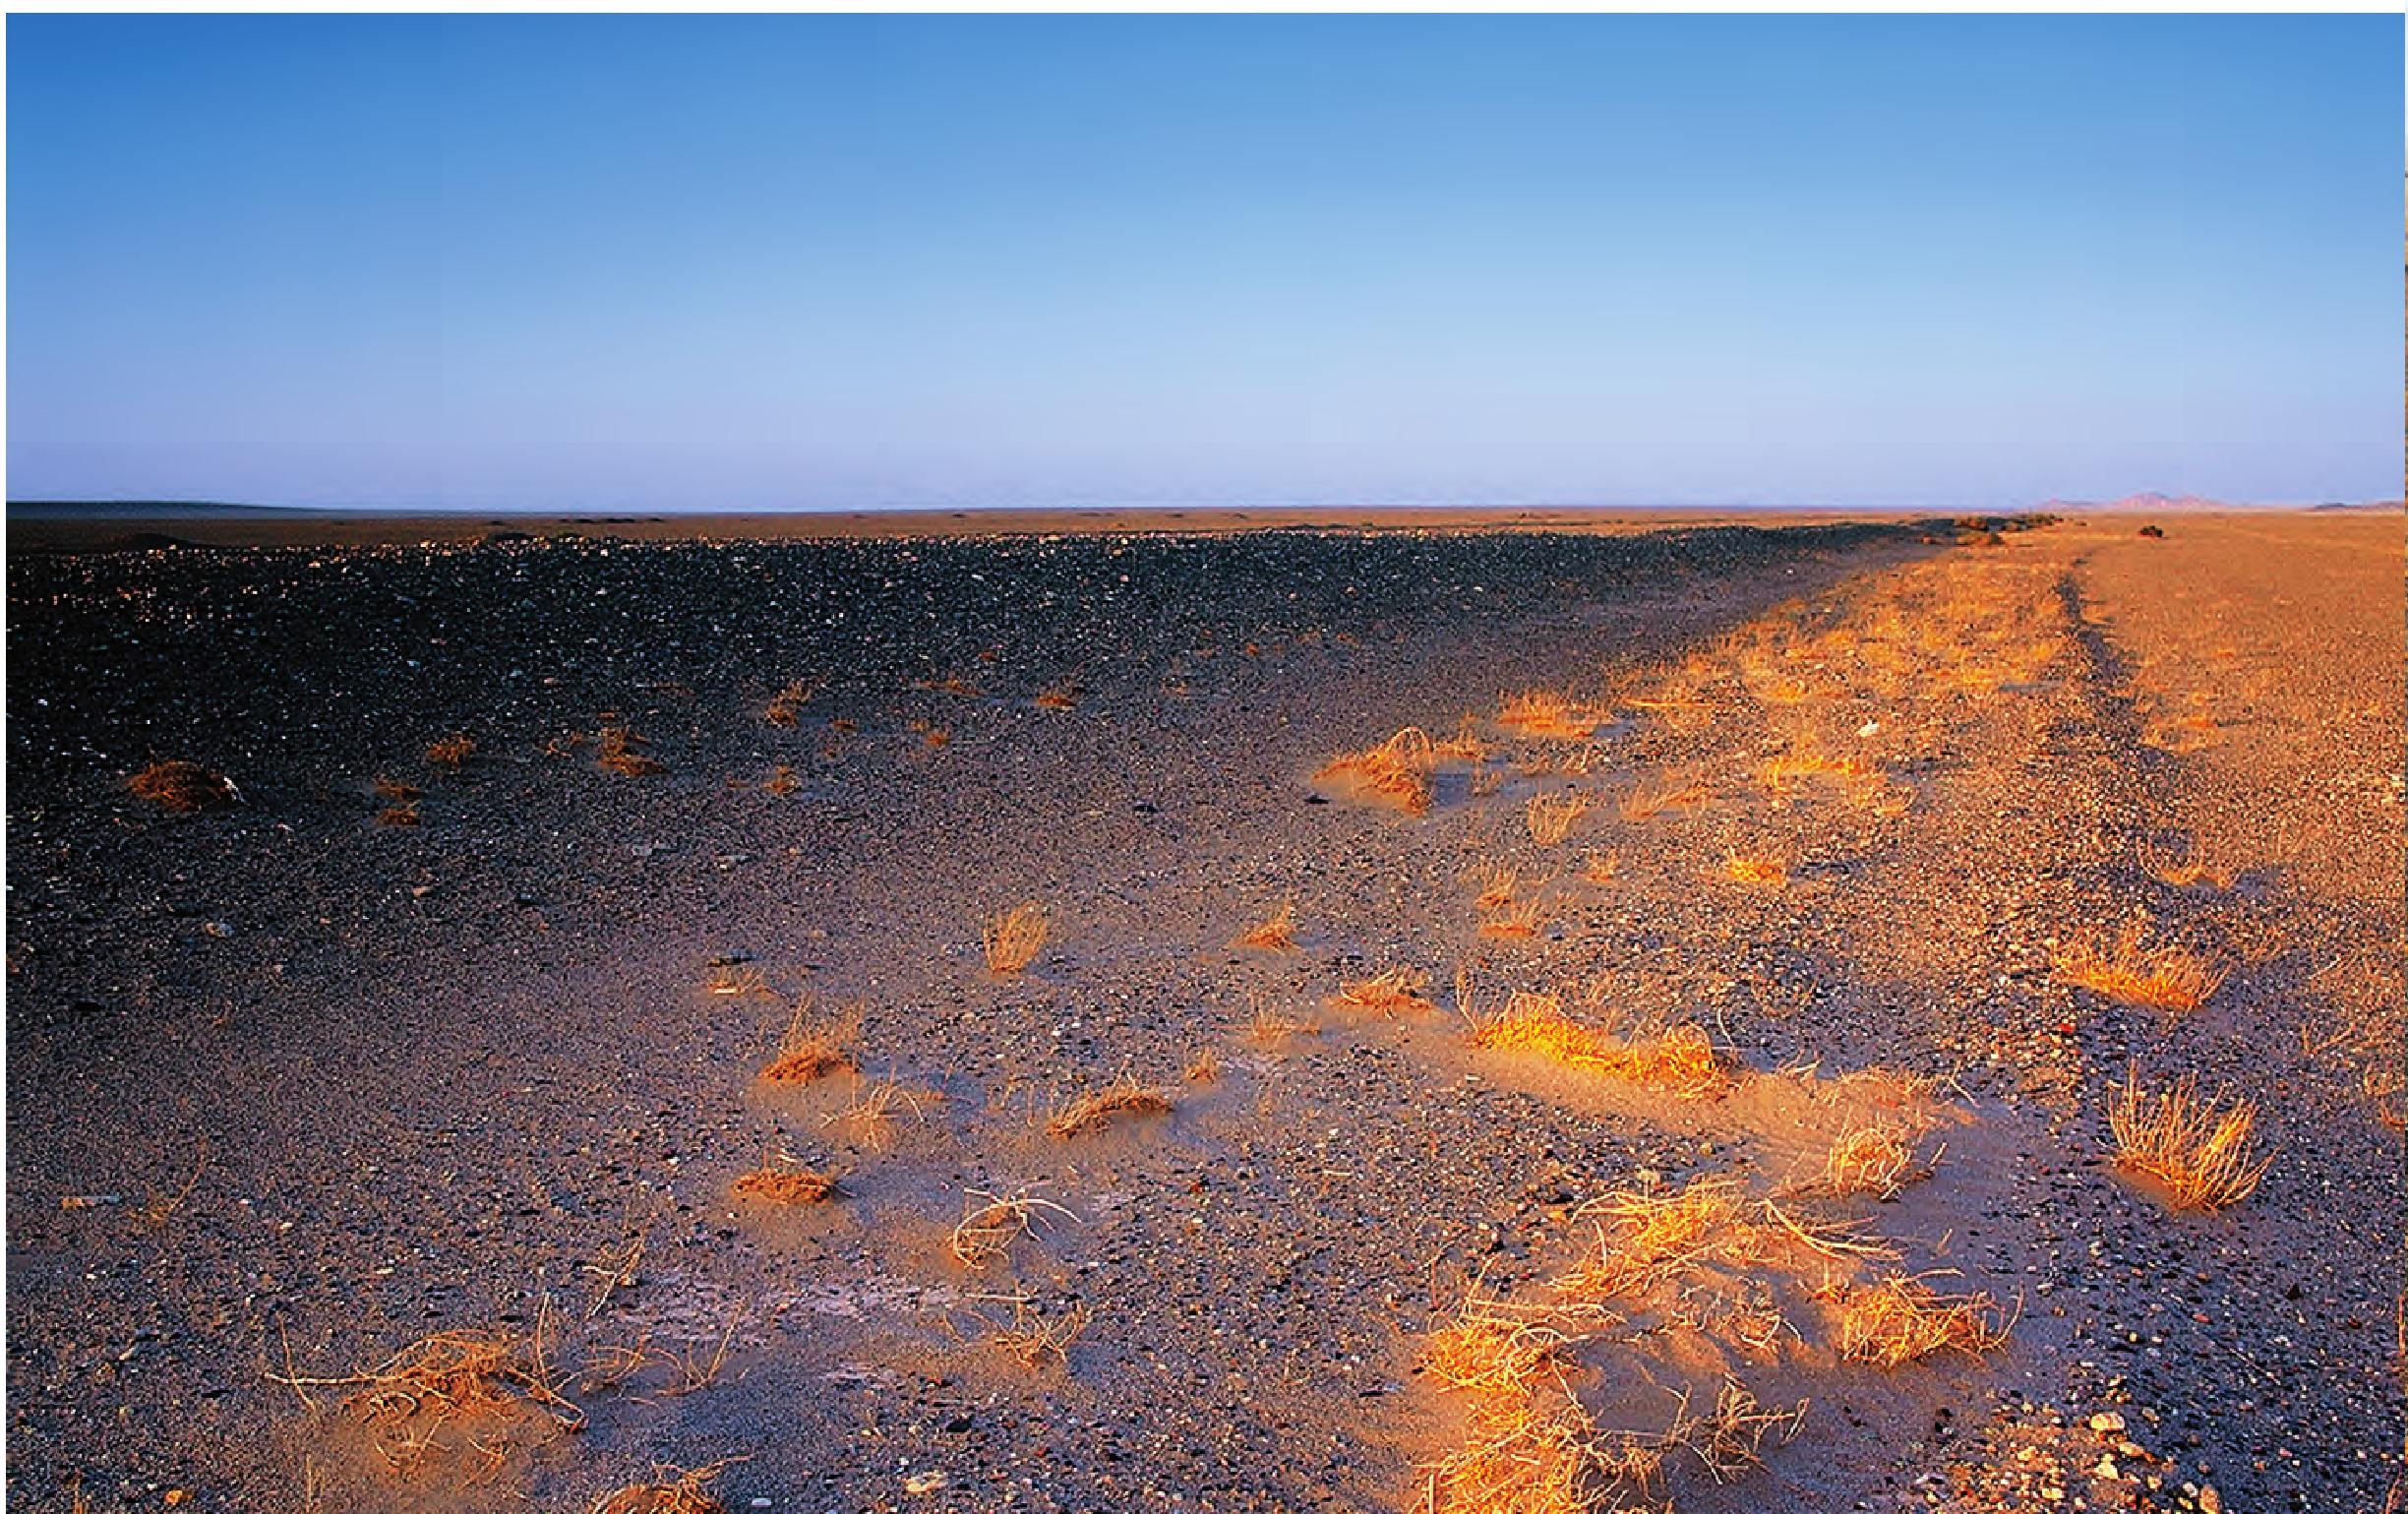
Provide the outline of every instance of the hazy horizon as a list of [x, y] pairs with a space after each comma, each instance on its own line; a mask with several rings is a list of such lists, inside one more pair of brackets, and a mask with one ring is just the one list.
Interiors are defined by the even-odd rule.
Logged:
[[2244, 503], [2393, 500], [2400, 493], [2400, 17], [663, 18], [16, 16], [10, 19], [9, 496], [469, 512], [1385, 507], [2006, 510], [2156, 491]]

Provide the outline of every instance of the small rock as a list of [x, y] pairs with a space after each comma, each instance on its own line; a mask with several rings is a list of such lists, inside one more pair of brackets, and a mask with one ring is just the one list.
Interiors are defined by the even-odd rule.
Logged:
[[2120, 1413], [2109, 1412], [2092, 1415], [2088, 1422], [2090, 1429], [2101, 1434], [2118, 1434], [2126, 1429], [2126, 1422]]
[[904, 1481], [904, 1490], [911, 1495], [924, 1495], [943, 1488], [947, 1483], [947, 1476], [941, 1469], [913, 1475]]

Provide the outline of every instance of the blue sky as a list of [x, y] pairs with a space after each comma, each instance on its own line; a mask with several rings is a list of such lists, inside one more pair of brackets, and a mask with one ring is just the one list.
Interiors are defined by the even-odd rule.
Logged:
[[2401, 18], [231, 18], [12, 16], [8, 26], [8, 489], [11, 498], [201, 498], [300, 504], [639, 510], [1142, 503], [1810, 504], [1965, 508], [2159, 489], [2251, 500], [2396, 497], [2402, 449]]

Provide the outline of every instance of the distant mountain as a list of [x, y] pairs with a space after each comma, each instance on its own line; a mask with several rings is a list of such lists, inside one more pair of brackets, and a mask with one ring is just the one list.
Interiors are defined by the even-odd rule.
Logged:
[[2239, 508], [2223, 502], [2195, 496], [2173, 497], [2150, 490], [2108, 502], [2078, 501], [2052, 499], [2040, 508], [2045, 512], [2063, 513], [2081, 512], [2133, 512], [2187, 513], [2228, 511]]

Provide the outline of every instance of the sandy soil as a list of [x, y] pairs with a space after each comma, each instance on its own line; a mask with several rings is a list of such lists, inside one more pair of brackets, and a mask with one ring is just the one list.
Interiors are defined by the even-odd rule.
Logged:
[[[9, 566], [9, 1507], [582, 1510], [619, 1484], [720, 1464], [709, 1487], [731, 1509], [1409, 1509], [1513, 1409], [1578, 1416], [1582, 1496], [1691, 1509], [2381, 1509], [2400, 1473], [2402, 529], [2394, 514], [2083, 519], [1995, 537], [1909, 522], [1606, 531], [1344, 529], [686, 542], [577, 536], [14, 553]], [[2113, 1094], [2183, 1075], [2256, 1104], [2261, 1185], [2229, 1209], [2174, 1213], [2159, 1182], [2117, 1168]], [[1846, 1301], [1894, 1275], [1968, 1300], [1988, 1334], [1893, 1367], [1848, 1359]], [[2197, 1009], [2138, 1007], [2066, 981], [2069, 952], [2127, 925], [2224, 975]], [[1470, 1316], [1548, 1330], [1548, 1368], [1511, 1396], [1447, 1384], [1432, 1349]], [[1633, 1284], [1597, 1284], [1635, 1207], [1719, 1191], [1735, 1216]], [[1455, 739], [1417, 815], [1322, 768], [1410, 725]], [[1901, 1131], [1912, 1159], [1889, 1196], [1815, 1191], [1836, 1140]], [[187, 758], [233, 780], [240, 802], [173, 815], [126, 787], [154, 758]], [[1500, 1045], [1514, 992], [1555, 994], [1588, 1061]], [[362, 1379], [417, 1341], [500, 1347], [501, 1375]], [[1025, 900], [1048, 911], [1048, 937], [1024, 972], [988, 971], [981, 927]], [[1125, 1077], [1171, 1104], [1064, 1138], [1046, 1121]], [[1036, 1200], [973, 1267], [953, 1245], [964, 1215], [1012, 1194]], [[734, 1190], [758, 1168], [833, 1175], [825, 1202], [781, 1207]], [[850, 1064], [806, 1085], [762, 1077], [799, 1024]], [[1572, 734], [1505, 724], [1499, 696], [1541, 687], [1577, 700]], [[1428, 975], [1418, 1001], [1385, 1012], [1330, 997], [1391, 967]], [[605, 771], [594, 735], [617, 725], [662, 771]], [[1682, 1085], [1638, 1053], [1711, 1047], [1707, 1079]], [[1296, 950], [1232, 944], [1290, 902]], [[1778, 1422], [1709, 1414], [1732, 1382]], [[476, 745], [456, 768], [425, 754], [454, 730]]]

